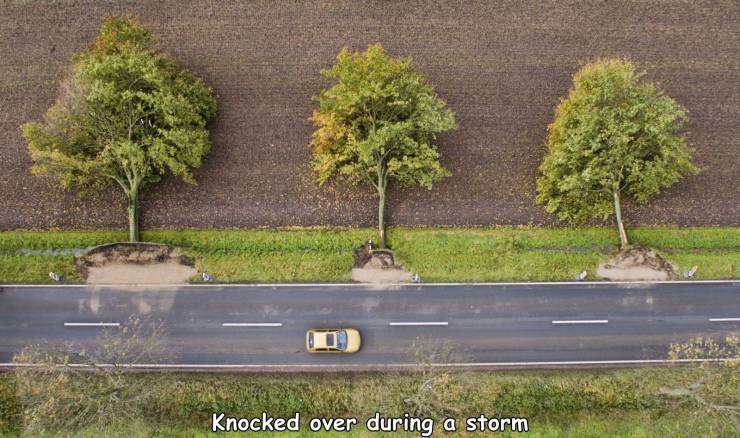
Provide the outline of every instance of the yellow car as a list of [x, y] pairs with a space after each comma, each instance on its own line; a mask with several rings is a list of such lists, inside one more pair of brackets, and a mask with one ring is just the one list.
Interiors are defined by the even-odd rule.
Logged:
[[342, 329], [309, 329], [306, 335], [306, 346], [309, 353], [355, 353], [360, 349], [361, 339], [359, 331], [352, 328], [344, 328]]

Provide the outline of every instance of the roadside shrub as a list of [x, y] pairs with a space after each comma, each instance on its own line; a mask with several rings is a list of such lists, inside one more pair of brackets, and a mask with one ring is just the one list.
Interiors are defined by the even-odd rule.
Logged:
[[0, 374], [0, 436], [4, 434], [12, 435], [17, 434], [20, 430], [20, 423], [22, 411], [19, 400], [16, 394], [16, 385], [11, 375], [4, 375]]

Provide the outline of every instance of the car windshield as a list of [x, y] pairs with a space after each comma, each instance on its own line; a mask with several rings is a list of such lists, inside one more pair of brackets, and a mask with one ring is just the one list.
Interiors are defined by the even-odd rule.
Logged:
[[346, 331], [342, 330], [342, 331], [337, 332], [337, 348], [341, 350], [345, 350], [347, 346], [347, 335]]

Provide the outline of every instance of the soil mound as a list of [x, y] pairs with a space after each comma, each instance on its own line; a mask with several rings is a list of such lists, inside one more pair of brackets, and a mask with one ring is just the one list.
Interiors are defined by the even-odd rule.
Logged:
[[367, 243], [357, 248], [353, 252], [354, 264], [354, 268], [364, 268], [365, 264], [369, 262], [372, 257], [372, 251], [370, 247], [369, 243]]
[[197, 273], [194, 267], [194, 261], [189, 257], [180, 254], [173, 248], [166, 245], [142, 243], [117, 243], [94, 248], [85, 254], [76, 258], [76, 266], [78, 271], [88, 284], [179, 284], [186, 283], [188, 279]]
[[354, 255], [355, 263], [351, 273], [352, 281], [362, 283], [375, 283], [373, 284], [410, 282], [413, 276], [400, 266], [396, 265], [392, 252], [387, 250], [372, 250], [366, 245], [355, 250]]
[[672, 264], [656, 253], [651, 249], [643, 247], [634, 247], [619, 252], [612, 256], [607, 262], [600, 264], [597, 271], [597, 275], [608, 280], [623, 281], [640, 280], [657, 281], [670, 280], [676, 277], [676, 269]]

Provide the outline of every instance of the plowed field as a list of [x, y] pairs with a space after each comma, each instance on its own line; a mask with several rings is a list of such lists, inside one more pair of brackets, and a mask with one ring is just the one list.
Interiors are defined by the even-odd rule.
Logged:
[[153, 29], [161, 47], [212, 85], [220, 101], [220, 113], [212, 124], [213, 151], [196, 175], [200, 184], [194, 187], [168, 179], [144, 195], [142, 211], [144, 227], [235, 227], [309, 225], [371, 225], [375, 218], [375, 200], [370, 190], [341, 186], [321, 188], [314, 183], [308, 166], [311, 98], [329, 84], [319, 75], [344, 45], [357, 50], [379, 40], [392, 55], [411, 56], [458, 115], [459, 129], [439, 139], [444, 163], [454, 175], [431, 190], [391, 190], [388, 222], [399, 225], [466, 225], [555, 223], [533, 200], [538, 165], [544, 153], [546, 129], [558, 100], [567, 94], [573, 74], [583, 62], [600, 57], [628, 57], [649, 72], [648, 76], [691, 111], [687, 133], [703, 172], [661, 195], [648, 207], [625, 206], [628, 224], [740, 225], [740, 3], [733, 1], [548, 2], [496, 1], [142, 1], [0, 1], [0, 229], [31, 228], [111, 228], [126, 224], [124, 198], [115, 190], [84, 201], [29, 173], [30, 161], [18, 127], [25, 121], [39, 119], [53, 101], [70, 56], [93, 40], [104, 15], [134, 13]]

